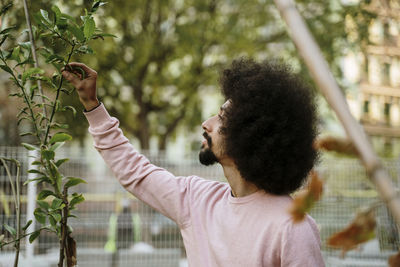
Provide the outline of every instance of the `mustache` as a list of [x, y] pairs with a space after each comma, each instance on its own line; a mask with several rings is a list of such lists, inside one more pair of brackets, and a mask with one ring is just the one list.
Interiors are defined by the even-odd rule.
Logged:
[[203, 136], [207, 141], [209, 147], [211, 147], [211, 145], [212, 141], [210, 136], [205, 132], [203, 132]]

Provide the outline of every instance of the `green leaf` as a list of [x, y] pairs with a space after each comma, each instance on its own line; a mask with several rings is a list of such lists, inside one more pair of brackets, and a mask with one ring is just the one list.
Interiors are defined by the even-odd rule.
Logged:
[[82, 183], [87, 183], [86, 181], [80, 178], [71, 177], [67, 177], [68, 180], [69, 178], [69, 181], [65, 183], [64, 187], [68, 188], [79, 184]]
[[41, 177], [30, 179], [28, 179], [25, 183], [24, 181], [24, 185], [28, 184], [30, 182], [37, 181], [37, 183], [45, 182], [50, 183], [51, 183], [51, 179], [50, 181], [49, 177], [45, 176], [41, 176]]
[[62, 14], [60, 10], [57, 6], [52, 6], [52, 8], [51, 8], [55, 15], [56, 23], [57, 25], [59, 21], [60, 21], [61, 15]]
[[46, 201], [40, 200], [38, 200], [36, 201], [39, 206], [40, 207], [44, 210], [46, 211], [50, 208], [50, 204]]
[[50, 150], [43, 150], [41, 153], [42, 157], [47, 160], [53, 160], [55, 156], [55, 152]]
[[59, 208], [63, 203], [62, 199], [56, 198], [54, 198], [51, 205], [51, 208], [55, 210]]
[[26, 224], [22, 229], [24, 231], [26, 231], [28, 227], [32, 224], [32, 220], [29, 220]]
[[90, 39], [92, 36], [95, 30], [95, 22], [93, 18], [91, 17], [90, 17], [86, 19], [84, 25], [84, 36], [87, 38], [85, 39]]
[[33, 75], [40, 74], [44, 74], [44, 70], [39, 68], [31, 68], [29, 69], [23, 73], [22, 78], [23, 83], [25, 83], [28, 78]]
[[38, 151], [41, 150], [37, 147], [27, 143], [21, 143], [25, 148], [31, 151], [38, 150]]
[[58, 160], [55, 164], [58, 168], [59, 167], [64, 163], [70, 160], [67, 158], [65, 158], [63, 159]]
[[68, 141], [72, 139], [72, 136], [69, 135], [65, 133], [57, 133], [50, 139], [49, 143], [52, 144], [56, 143], [57, 142], [63, 142]]
[[69, 125], [68, 124], [52, 123], [50, 127], [52, 129], [68, 129], [69, 127]]
[[16, 62], [20, 63], [20, 48], [18, 45], [16, 48], [15, 46], [11, 55], [10, 59], [13, 60], [18, 61]]
[[54, 144], [50, 147], [51, 152], [52, 151], [54, 151], [65, 144], [65, 142], [58, 142]]
[[60, 222], [62, 218], [62, 216], [58, 213], [52, 213], [49, 215], [55, 219], [55, 221]]
[[32, 243], [40, 234], [40, 230], [38, 230], [34, 232], [30, 235], [29, 239], [29, 242]]
[[97, 1], [93, 4], [93, 5], [90, 11], [90, 13], [95, 13], [99, 7], [100, 7], [104, 5], [108, 3], [107, 2]]
[[13, 75], [13, 71], [6, 65], [0, 65], [0, 68], [9, 73], [12, 75]]
[[74, 52], [78, 53], [87, 54], [93, 54], [94, 52], [91, 47], [90, 47], [86, 45], [80, 47]]
[[51, 195], [55, 196], [55, 193], [49, 190], [42, 190], [38, 195], [37, 199], [40, 200], [46, 199], [47, 197]]
[[34, 169], [31, 169], [26, 172], [30, 173], [34, 173], [43, 175], [47, 175], [46, 174], [38, 170]]
[[81, 195], [83, 194], [75, 194], [74, 192], [73, 197], [70, 202], [70, 207], [72, 208], [77, 204], [83, 202], [85, 200], [83, 196]]
[[16, 236], [16, 229], [11, 226], [10, 226], [6, 224], [4, 224], [4, 228], [14, 237]]
[[0, 12], [0, 16], [1, 16], [7, 12], [8, 12], [8, 10], [14, 5], [11, 3], [9, 3], [7, 4], [1, 8]]
[[66, 106], [65, 105], [64, 110], [68, 110], [72, 111], [74, 117], [76, 117], [77, 112], [75, 108], [71, 106]]
[[75, 19], [75, 18], [67, 14], [63, 13], [62, 12], [61, 17], [69, 20], [73, 22]]
[[49, 223], [50, 221], [51, 226], [55, 227], [57, 223], [53, 216], [51, 215], [47, 218], [49, 218]]
[[9, 27], [4, 29], [0, 31], [0, 35], [4, 35], [9, 33], [11, 31], [17, 27], [16, 25]]
[[8, 38], [9, 34], [5, 34], [7, 35], [3, 35], [1, 38], [0, 42], [0, 46], [4, 43], [7, 38]]
[[56, 185], [59, 191], [61, 191], [62, 179], [61, 175], [58, 173], [57, 173], [55, 181], [56, 183]]
[[35, 217], [38, 222], [42, 224], [45, 224], [46, 220], [46, 214], [44, 213], [43, 212], [40, 208], [36, 208], [38, 209], [35, 209], [34, 214]]
[[30, 52], [31, 52], [31, 44], [28, 40], [28, 42], [22, 42], [18, 43], [20, 47], [21, 47]]
[[117, 36], [112, 34], [106, 33], [100, 33], [92, 35], [95, 37], [99, 37], [103, 39], [104, 40], [103, 36], [104, 37], [110, 37], [117, 38]]
[[48, 56], [46, 60], [46, 63], [52, 63], [54, 62], [59, 63], [63, 63], [65, 62], [64, 58], [58, 55], [54, 54], [53, 54], [49, 56]]
[[40, 9], [40, 13], [42, 17], [48, 24], [52, 24], [50, 18], [49, 20], [48, 12], [46, 10]]
[[21, 93], [11, 93], [7, 96], [12, 97], [23, 97], [23, 94]]
[[85, 40], [85, 36], [82, 30], [78, 27], [74, 25], [70, 24], [68, 24], [67, 28], [76, 38], [79, 42], [84, 42]]
[[21, 133], [19, 134], [21, 137], [30, 135], [34, 136], [36, 134], [32, 132], [24, 132], [26, 133]]

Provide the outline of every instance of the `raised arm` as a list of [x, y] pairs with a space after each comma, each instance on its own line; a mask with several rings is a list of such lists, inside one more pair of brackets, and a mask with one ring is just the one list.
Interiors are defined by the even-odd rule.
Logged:
[[[85, 65], [80, 63], [71, 63], [70, 71], [66, 70], [63, 71], [63, 76], [75, 86], [79, 95], [80, 100], [88, 112], [84, 112], [90, 124], [89, 131], [94, 139], [94, 145], [119, 181], [124, 188], [140, 199], [176, 222], [183, 228], [189, 221], [188, 185], [190, 178], [180, 177], [176, 177], [169, 172], [150, 163], [147, 158], [136, 151], [123, 134], [119, 126], [119, 122], [116, 118], [110, 117], [104, 106], [99, 104], [96, 94], [96, 85], [97, 73]], [[77, 71], [72, 70], [78, 66], [85, 71], [85, 78]]]

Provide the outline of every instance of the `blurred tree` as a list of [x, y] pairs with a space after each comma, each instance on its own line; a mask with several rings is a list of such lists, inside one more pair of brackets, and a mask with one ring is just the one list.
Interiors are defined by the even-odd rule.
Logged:
[[[264, 51], [266, 41], [262, 41], [258, 30], [269, 21], [273, 23], [272, 16], [264, 16], [265, 12], [256, 1], [160, 1], [127, 1], [118, 0], [112, 2], [112, 8], [107, 9], [100, 23], [104, 23], [110, 32], [118, 36], [116, 40], [107, 40], [103, 47], [103, 54], [96, 58], [96, 62], [89, 63], [99, 71], [100, 94], [112, 114], [119, 118], [124, 129], [138, 138], [142, 149], [149, 149], [150, 136], [158, 136], [159, 149], [165, 149], [167, 139], [175, 134], [177, 127], [181, 124], [189, 131], [199, 126], [201, 119], [201, 85], [216, 85], [216, 69], [233, 55], [244, 54], [251, 56]], [[282, 38], [285, 34], [280, 34], [271, 38]]]
[[[102, 42], [92, 45], [99, 55], [91, 58], [74, 58], [84, 62], [98, 71], [99, 75], [98, 85], [100, 98], [107, 106], [111, 114], [118, 117], [125, 132], [132, 137], [138, 138], [142, 149], [149, 149], [150, 137], [157, 136], [159, 149], [165, 149], [168, 140], [176, 135], [178, 127], [190, 132], [201, 123], [201, 102], [204, 92], [203, 87], [217, 86], [218, 71], [222, 66], [238, 56], [250, 56], [260, 60], [272, 57], [280, 57], [295, 66], [295, 70], [308, 77], [306, 69], [298, 58], [296, 49], [289, 38], [285, 27], [272, 1], [262, 0], [207, 0], [203, 1], [189, 0], [139, 0], [133, 1], [111, 0], [96, 20], [96, 25], [119, 38], [107, 38]], [[354, 35], [354, 31], [367, 32], [366, 26], [370, 17], [358, 5], [346, 6], [339, 0], [331, 1], [327, 4], [325, 0], [297, 0], [298, 6], [331, 65], [336, 76], [341, 79], [340, 58], [346, 49], [366, 40], [365, 35], [356, 33], [356, 38], [348, 39], [349, 35]], [[82, 140], [87, 132], [84, 116], [79, 111], [74, 123], [68, 121], [74, 136]], [[60, 1], [60, 8], [66, 8], [71, 13], [79, 6], [88, 4], [79, 0], [70, 2]], [[75, 105], [78, 111], [82, 110], [75, 95], [62, 98], [64, 104]], [[347, 31], [346, 21], [348, 17], [353, 18], [354, 30]], [[54, 0], [39, 3], [43, 6]], [[31, 10], [39, 10], [35, 5]], [[17, 23], [22, 29], [26, 26]]]

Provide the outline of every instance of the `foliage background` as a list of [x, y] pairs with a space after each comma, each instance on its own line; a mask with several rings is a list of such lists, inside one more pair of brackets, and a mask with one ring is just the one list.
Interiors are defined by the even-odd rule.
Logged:
[[[104, 102], [112, 115], [120, 119], [122, 128], [129, 137], [137, 140], [142, 149], [148, 149], [150, 145], [150, 138], [156, 138], [159, 149], [165, 149], [168, 142], [174, 141], [178, 132], [190, 133], [198, 130], [201, 122], [205, 118], [204, 107], [208, 105], [207, 96], [218, 96], [218, 72], [233, 59], [242, 56], [248, 56], [261, 60], [277, 57], [287, 62], [312, 83], [305, 67], [300, 59], [275, 6], [272, 1], [260, 0], [209, 0], [205, 1], [189, 0], [139, 0], [131, 1], [115, 0], [109, 2], [95, 17], [98, 27], [117, 36], [92, 44], [97, 56], [76, 57], [71, 60], [84, 62], [99, 72], [98, 86], [100, 99]], [[339, 0], [326, 1], [322, 0], [298, 0], [297, 4], [318, 42], [336, 77], [342, 85], [346, 85], [340, 67], [341, 56], [351, 49], [360, 50], [367, 41], [367, 25], [374, 16], [359, 8], [361, 4], [345, 5]], [[0, 74], [0, 115], [0, 145], [17, 145], [21, 141], [18, 137], [14, 111], [17, 104], [6, 98], [11, 84]], [[70, 132], [82, 145], [87, 132], [87, 123], [83, 116], [77, 96], [73, 94], [62, 98], [63, 104], [75, 106], [78, 111], [76, 119], [67, 114], [58, 118], [66, 121], [70, 126]], [[46, 0], [38, 2], [31, 1], [31, 12], [57, 4], [62, 10], [76, 16], [83, 6], [90, 8], [90, 1], [55, 1]], [[21, 32], [26, 27], [23, 12], [22, 3], [17, 2], [13, 11], [15, 15], [2, 19], [1, 23], [8, 25], [17, 24]], [[335, 119], [331, 112], [325, 111], [321, 113], [321, 127], [326, 126], [326, 122]], [[28, 36], [22, 35], [18, 41], [25, 41]], [[348, 21], [352, 21], [353, 28], [348, 28]], [[0, 0], [1, 5], [7, 4], [7, 0]], [[37, 46], [45, 46], [49, 44], [42, 43]]]

